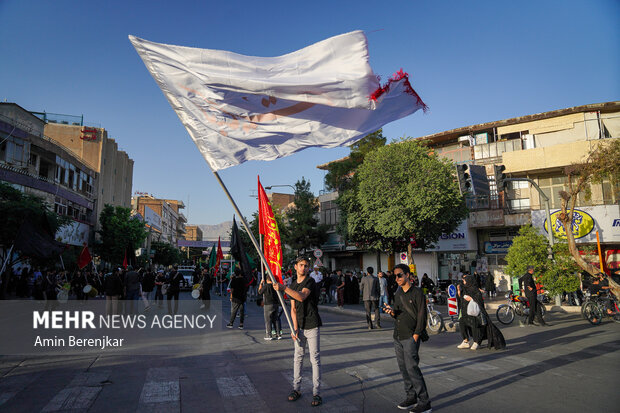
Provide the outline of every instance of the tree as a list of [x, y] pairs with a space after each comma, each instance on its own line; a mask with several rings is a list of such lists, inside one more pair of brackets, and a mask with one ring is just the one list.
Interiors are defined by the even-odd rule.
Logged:
[[170, 244], [165, 242], [152, 242], [151, 247], [155, 252], [153, 259], [153, 263], [158, 264], [165, 266], [172, 265], [178, 263], [181, 259], [181, 254], [179, 250]]
[[[258, 254], [252, 242], [243, 225], [238, 226], [241, 239], [245, 247], [247, 245], [246, 252], [255, 263], [259, 263], [260, 261]], [[277, 223], [280, 234], [280, 240], [284, 250], [285, 249], [288, 244], [288, 230], [284, 218], [278, 211], [274, 211], [274, 215]], [[257, 242], [259, 242], [259, 227], [258, 212], [253, 212], [251, 220], [247, 221], [254, 236]], [[285, 252], [283, 251], [283, 257]]]
[[[8, 259], [6, 266], [7, 270], [27, 257], [19, 256], [9, 259], [8, 254], [17, 236], [19, 230], [23, 222], [27, 220], [33, 221], [37, 221], [41, 219], [46, 219], [49, 225], [50, 230], [55, 234], [60, 228], [70, 222], [69, 218], [56, 214], [42, 198], [29, 194], [24, 193], [8, 184], [0, 181], [0, 245], [2, 251], [0, 267]], [[3, 278], [2, 288], [1, 292], [5, 292], [7, 284], [7, 278]], [[5, 277], [6, 272], [1, 276]]]
[[319, 210], [319, 205], [316, 199], [310, 190], [310, 182], [305, 180], [302, 176], [302, 179], [295, 184], [295, 196], [294, 205], [286, 214], [288, 221], [288, 237], [287, 241], [291, 248], [299, 253], [318, 247], [327, 241], [327, 226], [323, 225], [319, 225], [319, 220], [317, 217]]
[[527, 266], [531, 265], [535, 267], [537, 271], [545, 272], [549, 263], [548, 252], [548, 243], [546, 238], [530, 225], [525, 225], [520, 228], [517, 236], [514, 238], [506, 256], [507, 265], [505, 269], [506, 273], [513, 277], [519, 277], [526, 273]]
[[[599, 269], [583, 259], [578, 250], [572, 229], [575, 206], [580, 193], [584, 192], [587, 198], [589, 194], [589, 183], [598, 183], [609, 178], [618, 198], [620, 185], [620, 147], [620, 139], [607, 139], [598, 142], [594, 149], [590, 151], [583, 162], [569, 166], [565, 170], [567, 177], [567, 191], [561, 191], [561, 212], [558, 218], [564, 228], [567, 238], [568, 250], [579, 267], [591, 275], [597, 274]], [[609, 283], [616, 297], [620, 297], [620, 285], [608, 276]]]
[[146, 238], [147, 234], [142, 221], [131, 218], [131, 209], [118, 206], [114, 206], [106, 204], [103, 209], [100, 215], [100, 224], [101, 228], [98, 232], [101, 237], [101, 241], [95, 245], [95, 252], [104, 260], [113, 264], [118, 264], [122, 263], [128, 250], [134, 250], [140, 246]]
[[[426, 143], [415, 140], [405, 140], [372, 150], [366, 155], [364, 161], [358, 168], [354, 178], [354, 191], [347, 200], [349, 204], [347, 212], [348, 223], [347, 227], [350, 238], [365, 241], [370, 248], [379, 248], [394, 251], [413, 235], [417, 243], [423, 249], [432, 245], [442, 234], [454, 231], [467, 214], [465, 203], [460, 193], [454, 177], [454, 165], [446, 159], [441, 159], [427, 147]], [[410, 259], [411, 257], [411, 245], [408, 241]]]
[[571, 292], [577, 290], [580, 285], [580, 269], [570, 254], [567, 243], [563, 242], [556, 243], [553, 248], [554, 260], [548, 258], [548, 239], [530, 225], [521, 226], [518, 235], [514, 239], [506, 257], [507, 264], [506, 273], [513, 277], [519, 277], [525, 274], [528, 265], [534, 265], [540, 282], [551, 296], [557, 296], [565, 292]]

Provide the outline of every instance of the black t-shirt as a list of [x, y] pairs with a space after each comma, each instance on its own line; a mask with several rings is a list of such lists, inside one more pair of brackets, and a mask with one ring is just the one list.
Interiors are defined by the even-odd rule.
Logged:
[[175, 271], [174, 271], [169, 274], [169, 284], [168, 293], [172, 293], [176, 292], [180, 290], [180, 284], [183, 279], [183, 277], [179, 272]]
[[304, 330], [316, 328], [321, 326], [322, 322], [318, 312], [318, 299], [316, 283], [313, 278], [308, 275], [300, 284], [295, 276], [290, 286], [291, 289], [300, 292], [306, 287], [310, 292], [310, 294], [302, 303], [296, 300], [294, 301], [298, 328]]
[[393, 306], [395, 322], [393, 338], [400, 340], [405, 340], [413, 337], [413, 334], [420, 334], [425, 329], [427, 316], [426, 302], [422, 290], [416, 287], [411, 286], [406, 293], [402, 289], [398, 289], [395, 294], [395, 301]]
[[238, 303], [244, 303], [246, 300], [246, 295], [247, 291], [246, 286], [246, 281], [244, 277], [239, 277], [235, 276], [231, 281], [230, 287], [232, 291], [232, 301]]

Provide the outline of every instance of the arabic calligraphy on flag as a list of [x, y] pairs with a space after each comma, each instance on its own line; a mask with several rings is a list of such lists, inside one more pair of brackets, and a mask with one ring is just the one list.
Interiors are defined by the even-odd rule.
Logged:
[[362, 31], [356, 31], [327, 39], [286, 55], [271, 57], [246, 56], [226, 51], [193, 48], [155, 43], [132, 36], [130, 40], [212, 170], [217, 171], [251, 160], [271, 160], [286, 156], [310, 147], [328, 148], [349, 145], [386, 124], [426, 107], [410, 85], [407, 74], [393, 78], [386, 86], [381, 87], [368, 62], [367, 40]]
[[260, 178], [258, 178], [259, 222], [259, 233], [264, 236], [264, 254], [272, 273], [278, 283], [283, 283], [282, 276], [282, 249], [279, 230], [271, 205], [265, 191], [260, 182]]

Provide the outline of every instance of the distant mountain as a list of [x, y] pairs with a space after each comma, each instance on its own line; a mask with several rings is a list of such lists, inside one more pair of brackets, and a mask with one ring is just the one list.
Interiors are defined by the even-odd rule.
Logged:
[[223, 242], [224, 240], [229, 241], [230, 235], [230, 231], [232, 227], [232, 221], [227, 221], [222, 223], [214, 225], [197, 225], [202, 230], [203, 234], [203, 240], [208, 241], [217, 241], [219, 236]]

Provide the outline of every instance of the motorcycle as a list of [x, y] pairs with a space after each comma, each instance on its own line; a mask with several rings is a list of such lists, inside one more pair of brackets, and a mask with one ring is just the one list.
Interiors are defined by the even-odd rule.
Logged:
[[435, 333], [439, 332], [443, 324], [443, 319], [440, 312], [434, 309], [433, 304], [435, 301], [431, 292], [427, 296], [426, 305], [427, 303], [427, 325], [430, 330]]
[[[515, 295], [511, 292], [506, 294], [506, 297], [509, 303], [500, 305], [497, 310], [496, 313], [497, 318], [500, 323], [507, 325], [512, 323], [515, 317], [515, 315], [525, 317], [529, 315], [530, 305], [526, 297]], [[547, 311], [539, 296], [538, 300], [543, 317]]]

